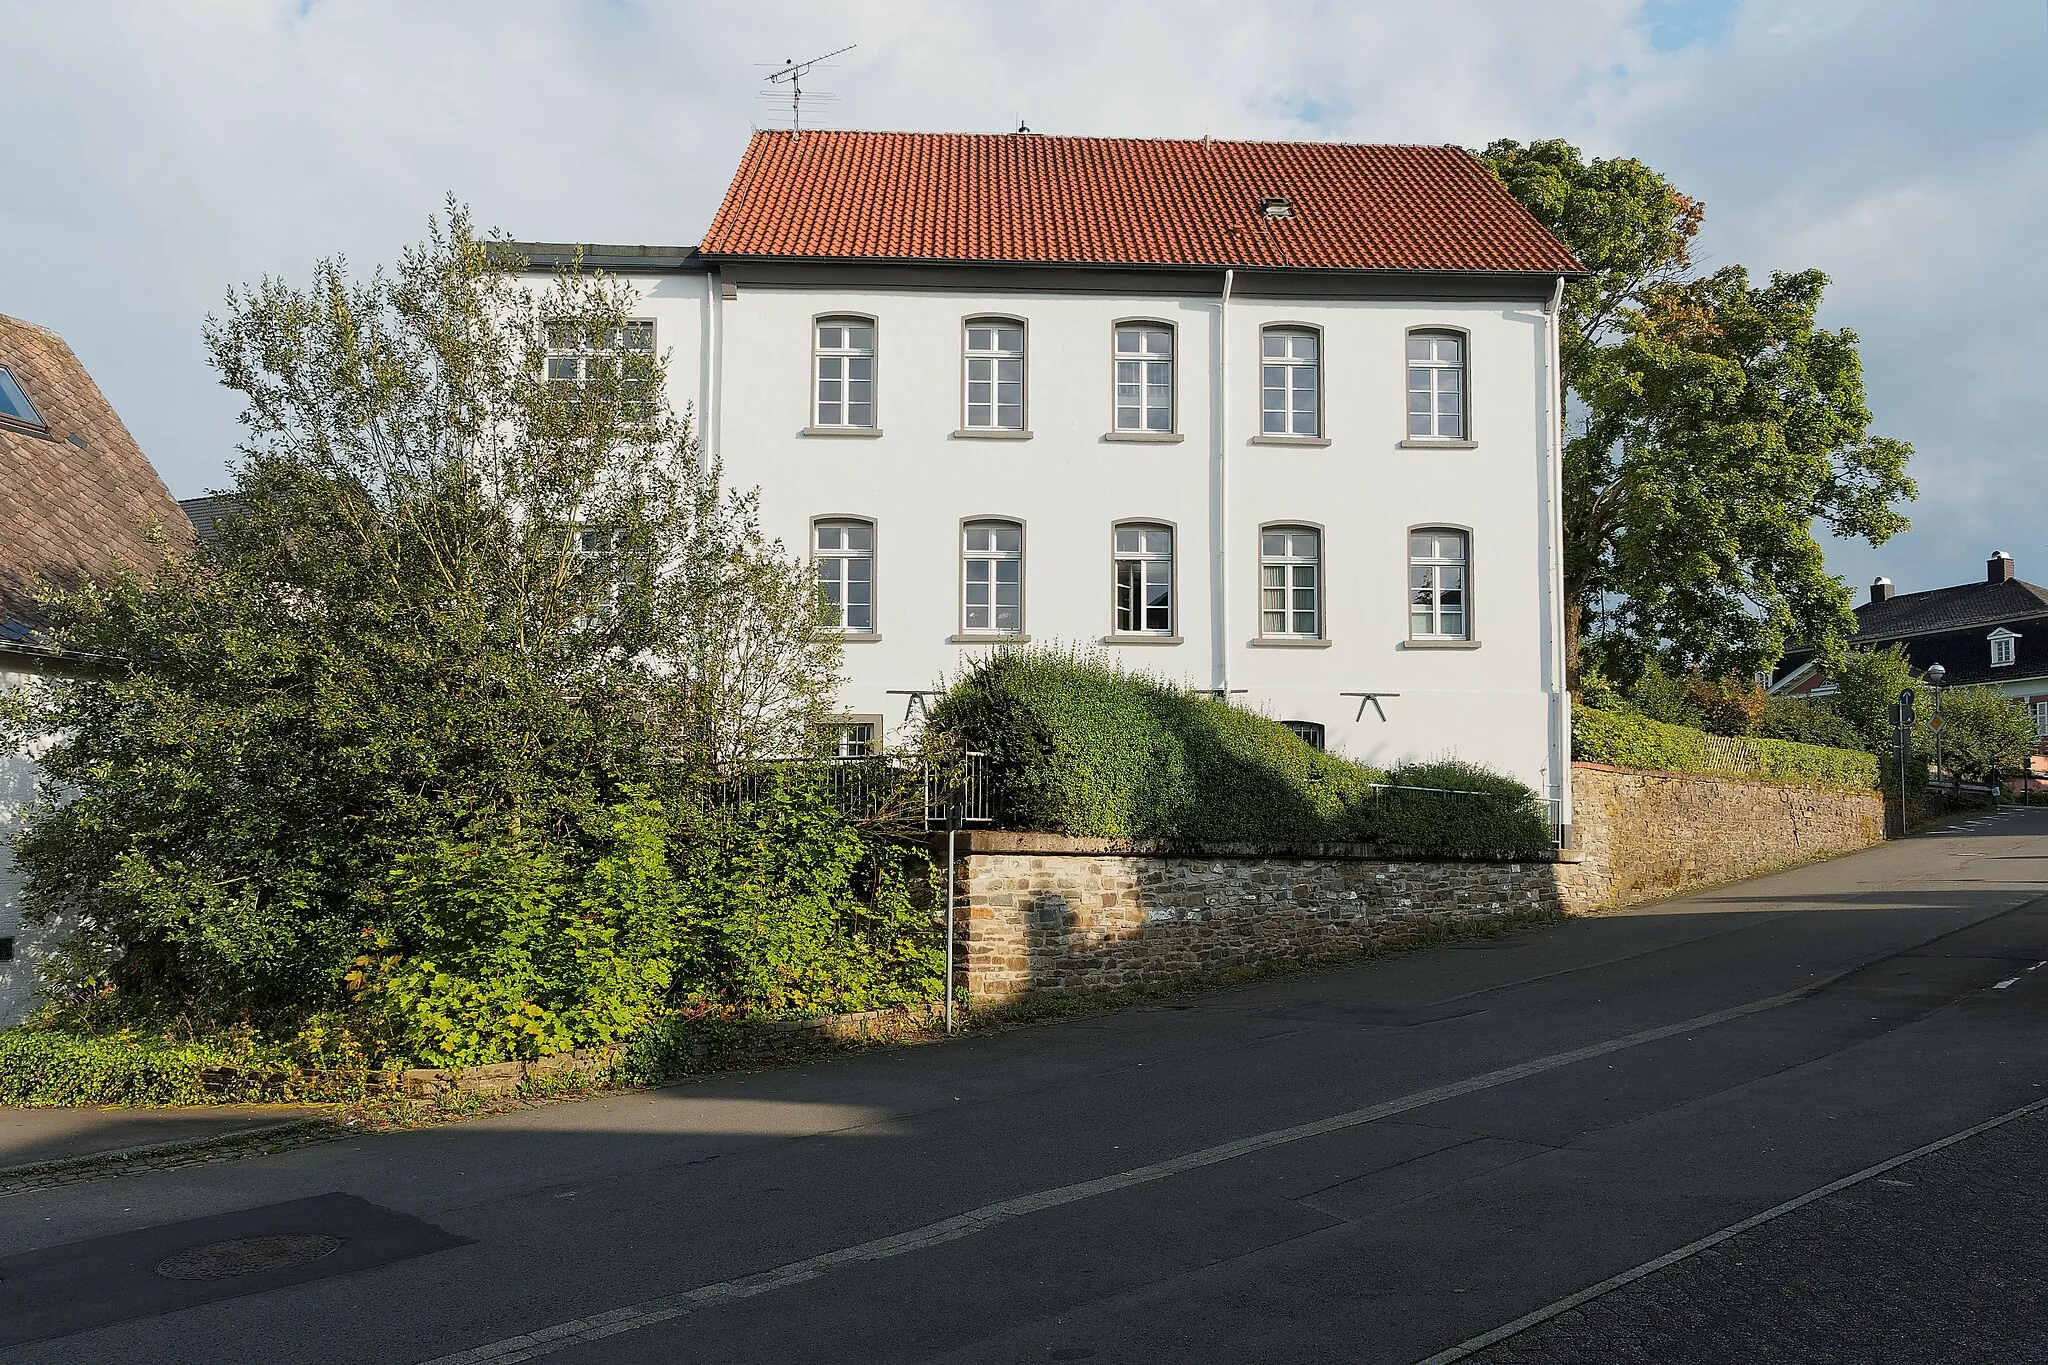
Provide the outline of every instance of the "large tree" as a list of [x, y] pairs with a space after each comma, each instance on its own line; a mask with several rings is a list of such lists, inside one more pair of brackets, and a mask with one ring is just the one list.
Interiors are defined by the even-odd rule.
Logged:
[[390, 270], [361, 277], [331, 259], [302, 287], [271, 279], [232, 295], [206, 335], [221, 381], [243, 398], [247, 439], [221, 541], [54, 601], [54, 644], [119, 664], [15, 699], [14, 738], [41, 745], [52, 785], [18, 844], [31, 915], [61, 921], [73, 939], [71, 986], [165, 1004], [197, 1019], [292, 1018], [366, 994], [388, 999], [418, 1055], [476, 1058], [468, 1037], [523, 1031], [528, 1050], [604, 1040], [645, 1012], [665, 987], [679, 895], [661, 812], [690, 811], [697, 783], [743, 758], [789, 752], [811, 741], [836, 689], [837, 656], [808, 570], [759, 530], [752, 499], [723, 488], [688, 419], [663, 402], [663, 360], [630, 321], [638, 297], [622, 282], [573, 269], [532, 290], [506, 247], [479, 237], [452, 202], [448, 221]]
[[1880, 544], [1909, 525], [1897, 506], [1917, 493], [1905, 470], [1911, 447], [1871, 433], [1855, 333], [1815, 325], [1827, 278], [1816, 270], [1774, 275], [1760, 287], [1740, 265], [1700, 274], [1691, 254], [1704, 209], [1639, 160], [1588, 160], [1567, 142], [1495, 142], [1480, 154], [1516, 197], [1575, 251], [1590, 273], [1565, 291], [1560, 343], [1566, 402], [1564, 452], [1564, 564], [1569, 668], [1574, 691], [1583, 663], [1630, 675], [1648, 655], [1715, 674], [1765, 668], [1796, 638], [1835, 659], [1856, 626], [1848, 586], [1829, 574], [1815, 529]]

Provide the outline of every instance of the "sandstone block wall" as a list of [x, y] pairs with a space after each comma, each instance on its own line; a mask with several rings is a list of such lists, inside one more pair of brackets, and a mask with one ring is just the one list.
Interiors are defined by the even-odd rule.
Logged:
[[1558, 902], [1550, 863], [1396, 860], [1338, 847], [1294, 857], [1238, 851], [1133, 852], [1108, 842], [976, 832], [960, 860], [960, 987], [977, 1006], [1006, 1003], [1034, 993], [1054, 994], [1156, 983], [1256, 963], [1362, 951], [1393, 934], [1430, 922], [1557, 910]]
[[1573, 764], [1574, 839], [1580, 861], [1557, 866], [1560, 897], [1568, 910], [1591, 911], [1622, 907], [1736, 880], [1804, 861], [1846, 853], [1882, 842], [1885, 829], [1883, 797], [1875, 791], [1620, 769], [1598, 764]]

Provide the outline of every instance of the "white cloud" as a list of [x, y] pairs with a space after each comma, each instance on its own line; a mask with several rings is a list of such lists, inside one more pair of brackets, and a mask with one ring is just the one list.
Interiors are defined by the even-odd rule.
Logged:
[[[1920, 445], [1918, 530], [1880, 553], [1843, 549], [1837, 567], [1859, 580], [1882, 568], [1906, 587], [1960, 580], [1996, 540], [2048, 579], [2048, 483], [2038, 472], [2048, 401], [2032, 378], [2048, 348], [2048, 279], [2033, 254], [2048, 195], [2048, 100], [2037, 78], [2048, 22], [2034, 0], [1995, 0], [1958, 12], [1905, 0], [1778, 3], [1663, 5], [1650, 14], [1632, 0], [1446, 7], [1393, 3], [971, 4], [918, 0], [862, 6], [359, 0], [73, 4], [31, 0], [10, 10], [10, 47], [38, 55], [0, 83], [0, 121], [13, 130], [0, 194], [0, 307], [65, 332], [179, 494], [221, 483], [232, 454], [234, 405], [205, 368], [198, 325], [228, 286], [272, 272], [301, 277], [314, 257], [340, 250], [367, 266], [414, 239], [446, 190], [472, 202], [480, 219], [525, 236], [686, 243], [706, 225], [751, 125], [774, 116], [756, 97], [764, 65], [857, 41], [861, 46], [810, 82], [840, 98], [824, 112], [835, 126], [999, 130], [1021, 115], [1039, 132], [1339, 138], [1477, 144], [1499, 137], [1568, 136], [1595, 153], [1639, 155], [1708, 201], [1711, 258], [1767, 269], [1818, 266], [1834, 276], [1827, 321], [1862, 333], [1879, 429]], [[1652, 32], [1694, 36], [1690, 46], [1654, 51]]]

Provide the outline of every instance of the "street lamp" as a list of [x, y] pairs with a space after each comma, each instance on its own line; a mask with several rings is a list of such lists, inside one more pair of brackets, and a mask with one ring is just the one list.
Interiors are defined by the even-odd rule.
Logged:
[[1942, 690], [1946, 675], [1945, 667], [1938, 662], [1931, 665], [1925, 670], [1924, 679], [1934, 690], [1935, 711], [1932, 726], [1934, 732], [1936, 749], [1936, 780], [1938, 785], [1944, 776], [1943, 751]]

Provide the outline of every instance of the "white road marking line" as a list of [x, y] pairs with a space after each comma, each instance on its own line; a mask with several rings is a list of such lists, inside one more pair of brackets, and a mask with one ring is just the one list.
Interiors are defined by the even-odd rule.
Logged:
[[1994, 985], [1993, 989], [2000, 990], [2005, 990], [2018, 982], [2020, 979], [2018, 976], [1998, 982]]
[[752, 1297], [811, 1281], [837, 1270], [894, 1257], [968, 1237], [1024, 1216], [1167, 1178], [1287, 1144], [1320, 1137], [1634, 1047], [1693, 1032], [1793, 1003], [1856, 971], [1861, 964], [1785, 993], [1525, 1062], [1308, 1123], [1266, 1132], [1099, 1178], [985, 1204], [949, 1218], [756, 1273], [637, 1303], [435, 1358], [424, 1365], [505, 1365], [683, 1316], [698, 1309]]
[[1808, 1192], [1557, 1301], [1513, 1321], [1420, 1361], [1416, 1365], [1451, 1365], [1606, 1294], [1825, 1197], [1888, 1172], [1900, 1166], [1983, 1133], [2048, 1106], [2048, 1096], [1964, 1130], [1869, 1167]]

